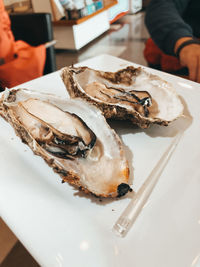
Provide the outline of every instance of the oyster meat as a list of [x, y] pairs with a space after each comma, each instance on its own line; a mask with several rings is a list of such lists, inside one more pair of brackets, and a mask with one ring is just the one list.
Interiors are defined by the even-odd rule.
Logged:
[[182, 115], [183, 111], [183, 106], [173, 87], [168, 83], [157, 76], [149, 73], [140, 68], [135, 68], [131, 65], [116, 72], [105, 72], [92, 69], [85, 67], [66, 67], [62, 69], [61, 77], [69, 93], [72, 98], [80, 97], [97, 106], [100, 108], [106, 118], [128, 119], [142, 128], [146, 128], [153, 123], [159, 124], [167, 126], [172, 121]]
[[129, 176], [129, 170], [127, 161], [125, 157], [121, 141], [117, 134], [108, 125], [100, 110], [80, 99], [64, 100], [53, 95], [38, 93], [24, 89], [11, 89], [4, 92], [1, 98], [0, 105], [0, 113], [13, 127], [17, 135], [32, 149], [34, 153], [42, 157], [54, 171], [60, 174], [63, 182], [68, 182], [78, 187], [87, 193], [91, 193], [97, 196], [110, 197], [122, 196], [131, 190], [128, 184]]

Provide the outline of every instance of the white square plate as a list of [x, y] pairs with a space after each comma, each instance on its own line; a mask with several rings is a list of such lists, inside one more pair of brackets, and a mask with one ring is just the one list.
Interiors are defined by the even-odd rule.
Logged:
[[[126, 238], [117, 238], [111, 230], [113, 225], [130, 200], [128, 197], [117, 200], [105, 200], [101, 202], [97, 199], [80, 193], [68, 184], [61, 184], [61, 180], [58, 175], [54, 173], [40, 157], [34, 155], [30, 149], [20, 141], [9, 124], [0, 117], [0, 150], [1, 154], [0, 169], [0, 214], [8, 225], [41, 266], [100, 267], [177, 267], [200, 266], [200, 126], [200, 85], [177, 77], [153, 70], [147, 69], [149, 71], [172, 83], [185, 104], [185, 112], [191, 114], [192, 122], [186, 131], [171, 159], [160, 178], [147, 203]], [[135, 127], [128, 122], [112, 122], [111, 125], [117, 132], [123, 140], [131, 171], [131, 179], [133, 179], [133, 190], [137, 191], [157, 162], [171, 141], [175, 132], [180, 125], [178, 120], [169, 127], [154, 126], [146, 130], [142, 130]], [[65, 87], [60, 77], [60, 72], [56, 72], [18, 86], [43, 92], [50, 92], [64, 97], [68, 97]], [[102, 70], [115, 71], [128, 65], [137, 65], [109, 55], [102, 55], [79, 64]]]

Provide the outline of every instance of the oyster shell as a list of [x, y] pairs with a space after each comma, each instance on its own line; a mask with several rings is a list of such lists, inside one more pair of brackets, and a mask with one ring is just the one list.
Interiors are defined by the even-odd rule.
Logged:
[[17, 135], [21, 137], [22, 141], [29, 145], [35, 154], [39, 155], [52, 167], [55, 172], [59, 173], [63, 181], [66, 181], [78, 187], [87, 193], [91, 192], [97, 196], [108, 197], [114, 197], [123, 195], [131, 189], [128, 184], [129, 174], [128, 164], [124, 154], [121, 141], [115, 132], [109, 127], [100, 111], [93, 106], [83, 102], [82, 100], [63, 100], [55, 96], [21, 89], [13, 89], [4, 92], [1, 99], [0, 106], [0, 113], [14, 128]]
[[100, 108], [106, 118], [128, 119], [142, 128], [146, 128], [153, 123], [159, 124], [167, 126], [172, 121], [182, 115], [183, 111], [183, 106], [173, 87], [169, 84], [157, 76], [148, 73], [141, 68], [134, 68], [133, 66], [129, 66], [114, 73], [115, 72], [106, 72], [94, 70], [87, 67], [81, 67], [77, 68], [73, 67], [66, 67], [62, 69], [61, 77], [69, 93], [72, 98], [80, 97], [97, 106]]

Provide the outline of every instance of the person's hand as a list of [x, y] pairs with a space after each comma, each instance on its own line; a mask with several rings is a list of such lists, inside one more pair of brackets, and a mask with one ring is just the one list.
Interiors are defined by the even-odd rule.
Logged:
[[[183, 67], [187, 67], [189, 71], [189, 79], [200, 83], [200, 45], [196, 44], [190, 44], [182, 48], [179, 55], [180, 63]], [[177, 51], [177, 50], [181, 43], [186, 41], [187, 39], [191, 39], [189, 38], [181, 38], [176, 44], [175, 50]]]

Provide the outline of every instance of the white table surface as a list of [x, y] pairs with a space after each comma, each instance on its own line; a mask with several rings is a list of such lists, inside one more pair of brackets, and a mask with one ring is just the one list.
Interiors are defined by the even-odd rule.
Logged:
[[[113, 225], [130, 200], [128, 197], [117, 200], [99, 202], [99, 200], [80, 193], [68, 184], [61, 184], [61, 180], [41, 158], [34, 155], [28, 146], [24, 145], [7, 122], [0, 118], [0, 150], [1, 154], [0, 169], [0, 215], [28, 250], [41, 266], [96, 267], [200, 267], [200, 121], [200, 85], [196, 83], [164, 73], [149, 69], [152, 73], [157, 74], [164, 79], [171, 82], [181, 97], [185, 106], [185, 113], [192, 117], [192, 122], [186, 130], [182, 139], [160, 178], [147, 203], [126, 238], [117, 238], [111, 230]], [[122, 138], [130, 166], [133, 189], [137, 191], [159, 159], [171, 141], [176, 131], [182, 124], [180, 119], [168, 127], [154, 126], [144, 131], [133, 126], [128, 122], [114, 122], [110, 124]], [[54, 93], [63, 97], [68, 97], [67, 93], [58, 72], [56, 72], [18, 86], [39, 91]], [[109, 55], [102, 55], [84, 62], [80, 65], [85, 65], [98, 69], [113, 71], [131, 64], [137, 65]]]

